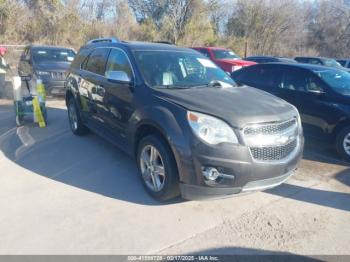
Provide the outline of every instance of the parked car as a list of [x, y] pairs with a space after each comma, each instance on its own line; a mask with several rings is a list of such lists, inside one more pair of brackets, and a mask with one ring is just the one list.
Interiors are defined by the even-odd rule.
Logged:
[[329, 58], [317, 57], [296, 57], [295, 60], [300, 63], [312, 64], [317, 65], [323, 65], [321, 66], [331, 67], [347, 71], [349, 71], [348, 69], [344, 67], [334, 59]]
[[340, 155], [350, 161], [350, 73], [334, 68], [314, 65], [300, 64], [274, 64], [261, 64], [240, 70], [232, 74], [233, 79], [239, 84], [251, 86], [265, 91], [275, 95], [283, 99], [296, 106], [300, 112], [304, 128], [305, 135], [315, 138], [334, 143]]
[[65, 95], [64, 85], [67, 71], [76, 54], [74, 50], [72, 49], [62, 47], [50, 46], [30, 45], [25, 48], [23, 54], [21, 55], [18, 70], [19, 75], [23, 77], [30, 77], [34, 83], [36, 79], [42, 79], [44, 85], [48, 94], [55, 95]]
[[270, 63], [274, 62], [289, 63], [297, 63], [296, 61], [290, 58], [281, 57], [267, 56], [251, 56], [246, 58], [243, 60], [250, 61], [258, 63]]
[[193, 47], [193, 49], [201, 53], [210, 59], [223, 70], [229, 73], [240, 69], [243, 67], [251, 66], [257, 63], [254, 62], [242, 60], [242, 58], [240, 57], [231, 50], [223, 48], [213, 47]]
[[181, 191], [182, 198], [189, 199], [214, 198], [267, 189], [283, 183], [295, 170], [301, 157], [303, 148], [303, 135], [298, 111], [290, 104], [276, 97], [249, 87], [235, 87], [233, 80], [210, 60], [196, 51], [165, 44], [130, 42], [124, 42], [110, 37], [110, 41], [95, 39], [82, 47], [71, 66], [67, 80], [66, 100], [70, 125], [73, 133], [81, 136], [88, 130], [98, 133], [136, 158], [141, 180], [148, 193], [156, 199], [165, 200], [177, 197]]
[[346, 68], [350, 68], [350, 59], [337, 59], [336, 61], [342, 66]]

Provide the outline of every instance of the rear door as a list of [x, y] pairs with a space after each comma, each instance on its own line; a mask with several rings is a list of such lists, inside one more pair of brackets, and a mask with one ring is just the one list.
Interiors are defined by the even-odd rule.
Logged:
[[105, 121], [103, 117], [103, 112], [107, 109], [103, 108], [105, 107], [104, 101], [106, 80], [104, 76], [107, 61], [110, 50], [109, 48], [97, 48], [92, 51], [90, 55], [82, 65], [81, 76], [81, 81], [79, 86], [79, 90], [80, 94], [86, 97], [87, 105], [89, 109], [90, 119], [92, 119], [94, 124], [100, 125], [104, 126]]

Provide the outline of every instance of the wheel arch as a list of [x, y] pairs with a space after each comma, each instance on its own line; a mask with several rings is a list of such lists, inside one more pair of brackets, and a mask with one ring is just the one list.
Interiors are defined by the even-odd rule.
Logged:
[[340, 132], [345, 128], [350, 126], [350, 119], [348, 118], [341, 121], [337, 124], [333, 130], [332, 134], [334, 139], [336, 139], [336, 138], [339, 133]]

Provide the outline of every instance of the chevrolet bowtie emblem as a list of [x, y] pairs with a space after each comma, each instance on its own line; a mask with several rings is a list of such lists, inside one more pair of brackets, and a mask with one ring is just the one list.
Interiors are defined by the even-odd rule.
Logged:
[[288, 143], [289, 142], [293, 141], [295, 138], [295, 136], [291, 135], [293, 136], [281, 136], [277, 138], [276, 138], [275, 142], [278, 144], [283, 144], [283, 145]]

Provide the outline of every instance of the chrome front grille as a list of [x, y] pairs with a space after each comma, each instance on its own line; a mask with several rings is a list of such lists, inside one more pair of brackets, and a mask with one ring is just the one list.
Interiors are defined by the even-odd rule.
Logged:
[[297, 125], [297, 121], [294, 117], [293, 119], [284, 122], [276, 123], [265, 124], [253, 125], [248, 127], [244, 129], [244, 134], [253, 136], [254, 135], [271, 135], [280, 133], [289, 128]]
[[66, 73], [64, 72], [50, 72], [50, 75], [53, 80], [65, 80], [66, 78]]
[[282, 161], [292, 155], [296, 150], [299, 144], [298, 142], [299, 132], [298, 122], [296, 118], [285, 121], [268, 123], [264, 123], [254, 124], [247, 126], [243, 131], [243, 136], [246, 144], [249, 148], [253, 159], [257, 161]]
[[296, 139], [288, 144], [282, 146], [268, 147], [252, 147], [250, 148], [252, 155], [255, 160], [264, 161], [277, 161], [282, 160], [288, 157], [294, 150], [297, 146], [297, 139]]

